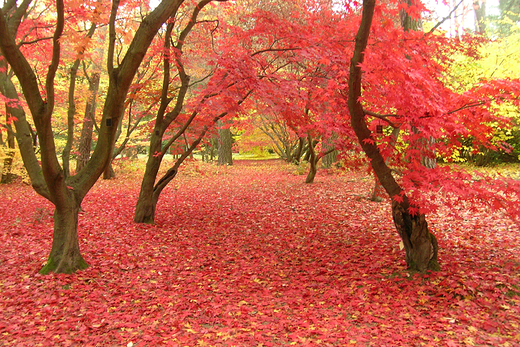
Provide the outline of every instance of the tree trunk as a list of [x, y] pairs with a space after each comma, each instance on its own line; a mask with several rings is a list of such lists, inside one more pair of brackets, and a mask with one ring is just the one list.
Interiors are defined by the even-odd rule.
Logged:
[[[376, 202], [382, 202], [385, 192], [383, 187], [380, 182], [375, 175], [374, 180], [375, 182], [373, 191], [370, 200]], [[391, 134], [391, 139], [390, 146], [394, 148], [396, 144], [399, 136], [400, 131], [400, 127], [394, 127]], [[386, 162], [385, 160], [386, 165], [391, 165], [390, 164], [387, 159]]]
[[3, 184], [10, 183], [13, 179], [16, 176], [12, 174], [12, 166], [15, 154], [16, 153], [14, 149], [10, 148], [7, 148], [3, 151], [5, 152], [5, 156], [3, 162], [3, 166], [1, 175], [1, 179], [0, 183]]
[[139, 223], [153, 224], [154, 222], [156, 205], [158, 201], [158, 194], [155, 198], [154, 189], [155, 182], [160, 167], [162, 158], [154, 157], [152, 152], [149, 154], [145, 172], [142, 182], [134, 216], [134, 222]]
[[403, 205], [395, 201], [392, 204], [392, 214], [395, 226], [402, 240], [406, 255], [406, 262], [409, 269], [421, 272], [428, 270], [441, 270], [437, 259], [438, 251], [438, 243], [436, 238], [433, 234], [429, 232], [428, 226], [424, 214], [419, 214], [411, 215]]
[[382, 202], [384, 198], [385, 192], [384, 188], [383, 187], [377, 178], [376, 176], [374, 179], [374, 187], [371, 195], [370, 200], [376, 202]]
[[309, 170], [305, 183], [309, 184], [314, 182], [314, 179], [316, 175], [317, 171], [317, 157], [314, 148], [312, 136], [311, 136], [309, 132], [308, 136], [309, 152], [308, 151], [309, 155], [308, 161], [310, 164]]
[[301, 159], [303, 152], [304, 147], [305, 139], [304, 137], [300, 137], [298, 140], [298, 146], [296, 150], [292, 156], [292, 162], [295, 164], [299, 164], [301, 161]]
[[112, 159], [111, 158], [105, 169], [103, 173], [103, 177], [101, 177], [105, 180], [116, 178], [116, 175], [112, 165]]
[[88, 267], [88, 265], [83, 258], [80, 253], [79, 245], [77, 236], [78, 226], [78, 221], [79, 205], [71, 199], [61, 208], [55, 207], [54, 216], [54, 230], [52, 248], [46, 264], [40, 271], [41, 274], [48, 274], [49, 272], [69, 274]]
[[10, 122], [10, 115], [9, 108], [6, 104], [5, 110], [6, 108], [6, 117], [7, 139], [7, 144], [6, 142], [7, 147], [5, 150], [5, 156], [3, 164], [1, 179], [0, 183], [4, 184], [5, 183], [10, 183], [14, 177], [12, 173], [12, 166], [15, 154], [15, 139], [13, 131]]
[[485, 34], [486, 26], [485, 19], [486, 21], [486, 1], [484, 0], [478, 1], [480, 0], [474, 0], [473, 2], [473, 6], [475, 14], [475, 30], [477, 34], [483, 35]]
[[338, 151], [336, 150], [335, 150], [323, 157], [322, 162], [323, 167], [328, 169], [332, 167], [333, 164], [337, 162], [338, 155]]
[[333, 133], [331, 137], [324, 143], [324, 151], [329, 153], [323, 156], [322, 162], [322, 166], [325, 168], [331, 168], [333, 164], [337, 162], [338, 158], [338, 152], [335, 148], [334, 142], [337, 140], [338, 136], [336, 133]]
[[218, 124], [219, 125], [218, 132], [218, 165], [233, 165], [232, 152], [232, 138], [231, 129], [223, 127], [223, 123], [219, 121]]
[[154, 224], [155, 220], [155, 213], [159, 195], [154, 195], [153, 185], [152, 188], [145, 189], [144, 190], [142, 186], [140, 194], [137, 204], [134, 216], [134, 222], [139, 223]]
[[86, 164], [90, 158], [91, 147], [94, 124], [95, 120], [96, 106], [97, 104], [96, 99], [99, 87], [100, 73], [94, 73], [89, 80], [89, 92], [90, 96], [87, 101], [79, 143], [78, 149], [79, 153], [76, 163], [76, 172], [79, 172]]
[[350, 67], [348, 99], [348, 103], [351, 119], [351, 125], [357, 136], [359, 143], [369, 159], [374, 172], [386, 191], [393, 200], [392, 207], [392, 212], [394, 223], [403, 243], [406, 253], [406, 261], [409, 269], [414, 271], [439, 270], [439, 265], [437, 259], [438, 245], [435, 237], [429, 232], [424, 213], [410, 214], [410, 202], [405, 193], [395, 180], [390, 169], [382, 156], [366, 123], [364, 111], [360, 101], [362, 86], [362, 73], [361, 66], [364, 60], [364, 54], [368, 41], [375, 5], [375, 0], [364, 0], [363, 5], [362, 19], [355, 41], [355, 48]]

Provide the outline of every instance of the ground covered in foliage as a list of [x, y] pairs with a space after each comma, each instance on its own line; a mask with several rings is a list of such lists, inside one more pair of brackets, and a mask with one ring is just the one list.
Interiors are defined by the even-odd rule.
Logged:
[[439, 240], [442, 271], [429, 274], [408, 274], [387, 204], [367, 201], [372, 182], [364, 173], [331, 174], [321, 171], [313, 185], [303, 184], [304, 178], [278, 162], [241, 162], [232, 167], [218, 168], [191, 163], [163, 194], [154, 226], [133, 224], [132, 217], [140, 181], [130, 178], [100, 182], [86, 199], [80, 219], [80, 248], [91, 268], [73, 275], [37, 275], [50, 250], [52, 235], [52, 207], [27, 186], [18, 184], [0, 186], [0, 346], [289, 346], [520, 346], [520, 232], [515, 224], [499, 215], [469, 213], [461, 220], [439, 214], [429, 216], [430, 225]]

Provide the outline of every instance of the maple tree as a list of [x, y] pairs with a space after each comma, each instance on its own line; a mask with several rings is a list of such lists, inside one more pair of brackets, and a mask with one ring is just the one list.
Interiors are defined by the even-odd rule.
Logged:
[[[370, 159], [370, 163], [377, 177], [393, 200], [392, 205], [394, 221], [404, 244], [407, 262], [410, 268], [422, 271], [429, 269], [438, 269], [437, 256], [437, 242], [433, 234], [428, 229], [425, 217], [426, 207], [410, 201], [406, 192], [394, 178], [386, 162], [381, 150], [377, 145], [365, 119], [368, 112], [364, 109], [361, 90], [362, 82], [362, 69], [368, 44], [368, 40], [372, 26], [372, 20], [376, 6], [374, 1], [365, 1], [363, 5], [363, 14], [356, 41], [356, 48], [351, 62], [349, 82], [349, 106], [352, 126], [364, 151]], [[419, 145], [426, 139], [439, 137], [431, 127], [435, 113], [441, 122], [439, 126], [446, 130], [456, 125], [451, 123], [457, 111], [487, 103], [481, 99], [472, 105], [469, 101], [463, 99], [464, 105], [454, 111], [441, 111], [449, 102], [443, 105], [428, 103], [421, 107], [418, 102], [398, 107], [394, 101], [393, 107], [398, 109], [404, 107], [426, 115], [429, 125], [412, 118], [410, 124], [414, 131], [409, 132], [409, 142], [419, 144], [410, 146], [413, 153], [408, 159], [413, 163], [409, 167], [409, 174], [413, 176], [413, 187], [421, 187], [420, 175], [427, 175], [427, 184], [431, 185], [435, 170], [427, 169], [421, 164], [422, 156], [431, 157], [435, 152], [435, 147], [441, 147], [431, 143], [427, 147]], [[519, 82], [503, 80], [480, 86], [496, 100], [496, 95], [502, 100], [510, 100], [514, 103], [519, 102], [515, 89]], [[509, 208], [510, 202], [518, 199], [518, 182], [510, 180], [501, 188], [506, 197], [502, 199], [493, 188], [486, 191], [494, 200], [495, 208]], [[493, 146], [482, 133], [493, 133], [488, 124], [494, 116], [497, 122], [503, 121], [500, 116], [489, 112], [485, 109], [471, 109], [470, 116], [485, 117], [477, 123], [480, 134], [471, 134], [476, 137], [480, 135], [480, 140], [484, 146]], [[459, 120], [471, 133], [473, 124], [468, 124], [466, 120], [467, 114], [463, 114]], [[444, 88], [444, 95], [438, 97], [460, 97], [460, 95], [452, 95]], [[496, 85], [500, 85], [501, 90], [489, 93]], [[434, 83], [430, 86], [422, 85], [423, 91], [433, 87]], [[417, 82], [412, 74], [411, 77], [414, 82], [413, 89], [417, 87]], [[384, 18], [377, 21], [386, 27]], [[404, 32], [405, 35], [417, 35], [417, 33]], [[369, 87], [362, 95], [371, 93]], [[416, 101], [430, 100], [431, 96]], [[481, 190], [473, 184], [472, 190]], [[424, 56], [418, 56], [417, 59], [424, 61]], [[484, 187], [479, 193], [487, 194]], [[402, 73], [398, 69], [394, 69], [394, 73]], [[509, 209], [513, 216], [518, 213]], [[432, 187], [433, 192], [441, 187]], [[450, 188], [444, 184], [443, 189]], [[367, 85], [375, 82], [367, 81]], [[439, 91], [430, 90], [436, 94]], [[369, 54], [367, 59], [373, 58]], [[426, 77], [422, 81], [429, 81]], [[410, 113], [410, 117], [417, 117]]]
[[[360, 149], [351, 141], [357, 138], [378, 179], [392, 199], [396, 226], [402, 237], [408, 263], [412, 270], [438, 269], [437, 254], [437, 242], [427, 226], [425, 214], [438, 208], [438, 200], [451, 201], [455, 199], [477, 201], [481, 199], [494, 209], [505, 209], [516, 219], [519, 211], [511, 201], [519, 201], [519, 182], [506, 179], [498, 180], [488, 177], [477, 179], [455, 166], [434, 167], [436, 156], [448, 158], [462, 147], [464, 139], [472, 138], [473, 149], [505, 147], [501, 141], [491, 141], [495, 126], [511, 127], [510, 121], [500, 112], [500, 105], [507, 104], [518, 107], [518, 79], [481, 80], [464, 92], [454, 90], [445, 75], [454, 52], [460, 52], [474, 57], [480, 39], [465, 38], [462, 42], [433, 33], [409, 30], [425, 9], [422, 3], [382, 3], [374, 6], [375, 22], [361, 21], [365, 26], [358, 31], [366, 38], [365, 46], [354, 47], [350, 44], [359, 28], [359, 12], [355, 5], [347, 3], [342, 13], [331, 2], [316, 2], [312, 10], [301, 11], [293, 16], [281, 16], [274, 12], [256, 12], [249, 23], [255, 23], [252, 33], [261, 33], [270, 39], [272, 51], [291, 51], [295, 54], [281, 58], [287, 67], [272, 74], [263, 88], [255, 92], [255, 97], [264, 101], [274, 112], [301, 129], [300, 136], [308, 137], [308, 141], [333, 131], [339, 139], [337, 147], [343, 149], [344, 157]], [[403, 10], [409, 18], [408, 24], [399, 25]], [[400, 137], [383, 128], [387, 125], [400, 131]], [[361, 61], [366, 46], [368, 60]], [[352, 63], [348, 59], [355, 57]]]
[[[18, 29], [32, 1], [24, 1], [18, 6], [15, 1], [6, 2], [0, 12], [0, 46], [3, 57], [17, 77], [37, 132], [41, 147], [41, 165], [36, 159], [32, 145], [19, 145], [34, 188], [41, 195], [54, 204], [54, 227], [53, 244], [47, 263], [40, 272], [57, 272], [70, 273], [88, 266], [80, 253], [77, 235], [78, 218], [81, 202], [108, 164], [111, 156], [118, 122], [122, 115], [125, 99], [135, 74], [151, 42], [162, 25], [177, 11], [183, 1], [163, 1], [143, 19], [142, 23], [129, 39], [131, 43], [122, 56], [119, 66], [115, 66], [115, 38], [116, 18], [119, 5], [118, 1], [113, 2], [108, 23], [109, 27], [109, 43], [107, 55], [107, 68], [109, 76], [109, 82], [98, 139], [92, 156], [82, 170], [70, 177], [58, 161], [52, 126], [52, 119], [58, 96], [55, 87], [56, 74], [61, 63], [61, 49], [69, 6], [75, 6], [73, 2], [64, 3], [58, 0], [53, 8], [55, 19], [50, 21], [48, 27], [52, 35], [49, 46], [50, 60], [44, 71], [35, 70], [29, 63], [24, 52], [20, 49], [17, 39], [27, 34]], [[26, 136], [28, 126], [21, 109], [11, 111], [16, 120], [15, 124], [18, 136]]]
[[[176, 176], [182, 164], [220, 121], [226, 127], [235, 116], [257, 112], [272, 116], [290, 128], [299, 143], [293, 157], [306, 159], [311, 165], [307, 181], [312, 182], [317, 172], [317, 163], [328, 151], [341, 150], [343, 161], [359, 163], [359, 153], [364, 152], [377, 178], [392, 200], [396, 227], [402, 238], [408, 264], [413, 270], [437, 269], [437, 242], [426, 222], [426, 214], [441, 208], [454, 208], [457, 200], [484, 201], [493, 209], [503, 209], [516, 218], [520, 212], [512, 202], [518, 201], [520, 189], [517, 181], [479, 177], [453, 166], [425, 167], [426, 160], [434, 164], [437, 157], [450, 159], [470, 137], [473, 153], [485, 148], [508, 148], [502, 141], [492, 141], [495, 128], [510, 129], [510, 119], [501, 115], [501, 106], [518, 107], [519, 80], [507, 78], [480, 80], [461, 92], [449, 84], [449, 66], [455, 53], [476, 58], [476, 49], [482, 40], [467, 37], [452, 39], [434, 33], [408, 30], [426, 9], [419, 1], [366, 3], [363, 12], [356, 3], [329, 1], [304, 1], [298, 2], [264, 1], [256, 7], [250, 2], [213, 5], [213, 1], [164, 1], [152, 11], [142, 2], [113, 2], [110, 11], [101, 10], [99, 3], [57, 2], [57, 10], [47, 5], [43, 11], [56, 17], [26, 15], [31, 2], [6, 2], [0, 14], [0, 46], [3, 56], [0, 74], [3, 96], [15, 106], [8, 110], [14, 121], [20, 150], [35, 190], [56, 205], [54, 241], [47, 265], [42, 271], [71, 272], [87, 266], [80, 253], [77, 237], [78, 213], [83, 199], [118, 151], [114, 150], [124, 115], [129, 119], [126, 136], [119, 144], [122, 149], [132, 132], [146, 118], [149, 131], [149, 153], [134, 216], [136, 222], [154, 223], [158, 199], [164, 189]], [[83, 83], [81, 93], [74, 91], [84, 58], [95, 43], [95, 31], [101, 24], [108, 25], [107, 74], [106, 93], [94, 152], [87, 163], [88, 141], [82, 142], [82, 163], [75, 174], [68, 167], [79, 105], [86, 107], [83, 119], [96, 119], [89, 115], [96, 83]], [[41, 147], [41, 166], [34, 151], [30, 125], [26, 119], [24, 107], [30, 111]], [[57, 138], [52, 125], [57, 125], [67, 132], [61, 165], [57, 156]], [[175, 162], [159, 177], [161, 163], [168, 152], [177, 155]], [[30, 44], [48, 53], [50, 61], [43, 63], [36, 59]], [[36, 18], [43, 20], [42, 31], [30, 30]], [[94, 70], [84, 71], [80, 78], [92, 79]], [[55, 78], [58, 74], [70, 76], [68, 80]], [[403, 14], [409, 25], [398, 23]], [[11, 80], [12, 72], [18, 77], [18, 83]], [[25, 98], [19, 97], [18, 84]]]
[[[154, 223], [156, 208], [160, 196], [165, 187], [175, 178], [181, 165], [191, 154], [213, 127], [228, 128], [227, 121], [245, 109], [250, 96], [262, 90], [267, 90], [263, 83], [278, 70], [284, 66], [276, 57], [291, 51], [290, 49], [274, 49], [266, 38], [256, 34], [256, 28], [249, 28], [247, 24], [235, 25], [211, 19], [197, 19], [201, 12], [211, 1], [206, 0], [199, 3], [186, 17], [191, 19], [185, 23], [170, 23], [164, 42], [165, 55], [163, 65], [164, 75], [161, 93], [161, 101], [150, 136], [150, 146], [146, 170], [144, 174], [134, 217], [134, 221], [140, 223]], [[163, 158], [172, 145], [184, 140], [185, 145], [174, 163], [161, 177], [157, 178]], [[196, 60], [208, 59], [198, 63], [207, 69], [197, 81], [192, 81], [186, 63], [186, 56]], [[185, 49], [191, 49], [190, 39], [193, 30], [199, 27], [204, 28], [197, 35], [195, 49], [191, 48], [192, 52], [184, 53]], [[178, 36], [171, 46], [169, 36], [173, 34], [174, 25], [180, 25]], [[231, 140], [227, 132], [227, 156], [226, 163], [230, 163]], [[176, 93], [170, 97], [171, 79], [177, 83]], [[178, 73], [174, 78], [170, 77], [173, 60]]]
[[[213, 32], [217, 29], [219, 24], [216, 19], [198, 20], [199, 16], [204, 7], [210, 4], [213, 0], [203, 0], [183, 11], [187, 12], [177, 20], [169, 22], [163, 40], [164, 44], [163, 63], [163, 80], [160, 92], [160, 102], [150, 136], [148, 158], [134, 217], [134, 221], [140, 223], [153, 223], [157, 202], [163, 190], [176, 175], [180, 166], [200, 143], [212, 125], [228, 114], [228, 110], [223, 110], [211, 113], [209, 119], [204, 119], [193, 127], [194, 120], [198, 121], [204, 112], [209, 99], [222, 93], [222, 86], [230, 82], [219, 80], [220, 76], [213, 71], [203, 71], [204, 76], [199, 76], [199, 82], [193, 81], [186, 66], [185, 47], [189, 42], [189, 35], [195, 27], [203, 27], [202, 34], [206, 34], [204, 42], [207, 46], [207, 54], [208, 58], [215, 56], [211, 50], [213, 37]], [[190, 126], [195, 129], [196, 134], [191, 143], [186, 145], [180, 156], [164, 175], [157, 180], [161, 164], [165, 155], [177, 141], [186, 139], [186, 134]], [[209, 91], [203, 90], [201, 99], [194, 97], [196, 106], [192, 107], [191, 114], [184, 110], [186, 99], [190, 90], [206, 80], [209, 76], [213, 77], [209, 84]], [[172, 64], [176, 67], [177, 73], [172, 77]], [[217, 79], [221, 83], [217, 86], [213, 79]], [[175, 89], [175, 94], [171, 95], [170, 89]], [[218, 106], [211, 109], [218, 110]], [[177, 87], [172, 88], [175, 82]]]

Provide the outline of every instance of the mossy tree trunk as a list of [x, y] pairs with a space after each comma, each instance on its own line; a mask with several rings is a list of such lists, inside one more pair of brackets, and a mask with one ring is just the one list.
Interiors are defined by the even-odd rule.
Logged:
[[47, 274], [50, 272], [61, 273], [65, 273], [69, 274], [88, 267], [80, 252], [78, 240], [78, 216], [80, 208], [79, 203], [74, 198], [71, 193], [65, 206], [55, 207], [54, 214], [54, 229], [52, 247], [46, 265], [40, 271], [41, 274]]

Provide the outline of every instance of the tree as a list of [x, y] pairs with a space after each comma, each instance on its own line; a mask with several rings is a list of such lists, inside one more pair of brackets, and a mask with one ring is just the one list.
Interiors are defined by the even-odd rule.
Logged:
[[227, 126], [220, 120], [217, 125], [218, 127], [218, 165], [233, 165], [232, 151], [233, 139], [231, 129]]
[[[241, 112], [250, 96], [265, 87], [264, 83], [268, 84], [268, 78], [283, 66], [276, 57], [280, 57], [290, 50], [273, 48], [269, 42], [263, 38], [251, 41], [256, 27], [248, 27], [249, 23], [243, 27], [210, 19], [198, 20], [199, 13], [212, 1], [203, 0], [185, 17], [190, 20], [177, 29], [178, 34], [176, 39], [170, 40], [174, 32], [174, 23], [170, 23], [166, 31], [164, 42], [163, 75], [160, 104], [153, 129], [150, 135], [150, 147], [146, 170], [143, 179], [134, 217], [134, 221], [140, 223], [154, 223], [156, 208], [161, 192], [175, 177], [181, 165], [216, 124], [221, 120], [225, 123], [228, 119]], [[163, 176], [157, 179], [162, 159], [174, 142], [184, 140], [184, 150]], [[196, 60], [206, 73], [193, 82], [186, 65], [187, 56]], [[191, 54], [196, 51], [197, 55], [189, 55], [184, 50], [190, 49], [188, 36], [196, 26], [200, 28], [202, 24], [207, 26], [196, 34], [198, 45], [196, 50], [191, 49]], [[175, 65], [178, 73], [172, 78], [171, 65]], [[173, 79], [178, 84], [172, 89]], [[174, 95], [169, 94], [171, 89], [175, 91]], [[251, 19], [245, 16], [244, 21]]]
[[[15, 139], [13, 130], [11, 124], [11, 117], [8, 111], [8, 106], [6, 101], [5, 108], [5, 132], [7, 136], [5, 143], [2, 136], [3, 132], [0, 128], [0, 145], [4, 153], [3, 162], [3, 167], [2, 169], [0, 183], [9, 183], [13, 178], [12, 170], [13, 162], [14, 157], [16, 153], [15, 148]], [[1, 93], [4, 94], [4, 92]]]
[[[39, 272], [71, 273], [88, 266], [80, 253], [77, 234], [79, 209], [82, 200], [97, 180], [109, 162], [119, 120], [122, 115], [125, 99], [135, 74], [149, 46], [159, 29], [177, 11], [183, 0], [164, 0], [142, 20], [140, 26], [132, 37], [130, 45], [124, 54], [119, 66], [115, 66], [115, 34], [117, 13], [120, 1], [114, 1], [110, 12], [109, 29], [110, 38], [107, 59], [107, 68], [109, 76], [109, 83], [98, 140], [91, 158], [81, 171], [72, 176], [68, 176], [58, 161], [52, 128], [52, 119], [58, 91], [54, 87], [57, 71], [60, 66], [61, 51], [64, 39], [63, 33], [66, 22], [66, 8], [63, 0], [57, 0], [55, 6], [55, 23], [50, 23], [54, 29], [51, 41], [52, 56], [43, 79], [39, 78], [36, 71], [32, 68], [17, 42], [18, 29], [19, 24], [28, 10], [31, 1], [27, 0], [18, 5], [14, 1], [6, 2], [0, 12], [0, 47], [3, 55], [9, 63], [17, 77], [33, 119], [41, 146], [41, 166], [35, 160], [34, 150], [19, 143], [20, 149], [35, 190], [54, 205], [54, 230], [52, 247], [47, 263]], [[18, 133], [23, 133], [28, 124], [23, 117], [14, 122]], [[39, 81], [44, 80], [41, 91]]]
[[[497, 181], [490, 178], [474, 181], [471, 173], [466, 173], [460, 168], [441, 167], [427, 168], [424, 163], [433, 162], [437, 156], [448, 157], [460, 148], [462, 139], [472, 137], [478, 145], [488, 148], [496, 147], [490, 140], [494, 124], [510, 128], [510, 123], [500, 112], [499, 104], [518, 104], [518, 80], [508, 79], [481, 81], [465, 92], [455, 91], [447, 74], [447, 67], [455, 51], [474, 57], [480, 39], [465, 38], [462, 42], [439, 35], [406, 29], [411, 26], [395, 23], [403, 8], [410, 17], [409, 23], [418, 22], [423, 6], [420, 2], [404, 4], [385, 2], [378, 5], [373, 28], [374, 38], [369, 40], [373, 11], [364, 11], [360, 27], [357, 21], [358, 9], [353, 5], [347, 4], [343, 13], [325, 2], [319, 2], [309, 11], [301, 11], [302, 20], [288, 20], [264, 13], [266, 31], [272, 36], [285, 38], [273, 41], [278, 50], [282, 43], [294, 50], [288, 66], [269, 78], [271, 86], [256, 93], [254, 98], [261, 98], [290, 124], [305, 130], [331, 129], [338, 134], [338, 147], [346, 149], [344, 153], [354, 157], [357, 150], [354, 139], [366, 155], [376, 176], [392, 199], [394, 221], [405, 248], [407, 264], [411, 269], [421, 271], [438, 268], [436, 238], [428, 229], [426, 214], [440, 208], [440, 200], [451, 207], [453, 195], [462, 200], [478, 201], [494, 209], [505, 209], [513, 218], [520, 213], [509, 201], [515, 201], [520, 193], [518, 181]], [[378, 130], [384, 123], [401, 132], [400, 139], [386, 129]], [[345, 48], [345, 43], [355, 40], [352, 34], [358, 30], [355, 49]], [[368, 9], [377, 7], [374, 3], [367, 2]], [[298, 73], [293, 73], [292, 65], [298, 66]], [[307, 108], [309, 112], [298, 111]], [[361, 59], [366, 54], [369, 59]]]
[[[469, 176], [451, 171], [452, 179], [448, 179], [450, 174], [446, 168], [426, 169], [422, 163], [423, 156], [430, 157], [434, 155], [437, 147], [445, 156], [450, 150], [446, 145], [458, 142], [461, 137], [471, 135], [484, 146], [493, 146], [489, 141], [490, 128], [489, 121], [494, 118], [497, 123], [507, 122], [492, 105], [492, 102], [504, 102], [508, 100], [518, 104], [517, 86], [518, 80], [485, 81], [467, 93], [457, 94], [443, 84], [442, 78], [432, 80], [423, 72], [435, 70], [426, 68], [424, 56], [410, 55], [399, 48], [392, 63], [393, 68], [384, 78], [401, 78], [403, 73], [411, 79], [406, 78], [396, 92], [396, 97], [390, 97], [393, 92], [380, 87], [382, 76], [377, 74], [379, 45], [368, 46], [369, 38], [374, 16], [375, 0], [366, 0], [363, 4], [363, 12], [350, 65], [348, 100], [352, 127], [377, 177], [392, 200], [392, 210], [395, 224], [405, 248], [407, 264], [411, 269], [421, 271], [438, 268], [436, 239], [428, 229], [425, 212], [436, 204], [417, 193], [422, 189], [429, 191], [436, 198], [447, 199], [445, 195], [439, 193], [441, 187], [431, 182], [444, 182], [442, 189], [454, 190], [462, 199], [491, 199], [491, 208], [503, 208], [514, 217], [519, 212], [510, 207], [509, 201], [517, 199], [519, 194], [518, 182], [493, 182], [494, 188], [475, 182], [464, 190], [459, 190]], [[393, 156], [405, 169], [399, 183], [385, 161], [385, 156], [389, 153], [376, 139], [367, 122], [367, 116], [373, 116], [380, 119], [397, 121], [406, 126], [406, 153], [404, 162], [399, 156]], [[382, 98], [371, 94], [375, 90], [382, 94], [396, 112], [393, 116], [374, 113], [366, 110], [365, 105], [375, 107]], [[372, 29], [379, 34], [378, 41], [382, 39], [380, 28], [385, 26], [385, 20], [377, 16], [376, 27]], [[430, 138], [442, 139], [442, 144], [437, 141], [429, 146], [419, 146]], [[417, 32], [402, 32], [406, 36], [425, 35]], [[438, 38], [429, 36], [430, 49]], [[413, 45], [417, 54], [422, 50], [416, 41]], [[419, 99], [417, 93], [411, 91], [416, 88], [424, 91]], [[461, 105], [452, 110], [447, 109], [446, 105]], [[414, 59], [424, 65], [411, 66]], [[412, 100], [407, 100], [407, 94], [412, 92]], [[387, 47], [383, 47], [386, 53], [389, 58]], [[435, 60], [431, 60], [430, 64], [436, 65]]]
[[358, 32], [356, 36], [355, 47], [350, 66], [348, 102], [351, 119], [351, 123], [359, 142], [369, 159], [377, 178], [390, 196], [394, 197], [392, 204], [392, 214], [396, 228], [403, 241], [406, 252], [407, 265], [412, 269], [422, 271], [439, 269], [437, 256], [438, 246], [435, 236], [429, 231], [424, 214], [419, 213], [411, 214], [409, 198], [393, 177], [390, 169], [387, 165], [376, 144], [370, 140], [372, 135], [365, 121], [365, 114], [362, 103], [360, 101], [362, 86], [362, 75], [361, 64], [363, 64], [375, 8], [375, 0], [364, 0], [362, 17]]
[[[195, 139], [192, 146], [188, 146], [182, 155], [163, 177], [156, 182], [162, 160], [167, 152], [174, 142], [182, 138], [188, 128], [200, 112], [196, 108], [190, 115], [182, 114], [186, 98], [191, 85], [191, 76], [187, 73], [184, 57], [184, 48], [189, 35], [197, 24], [201, 24], [197, 20], [200, 13], [212, 0], [201, 0], [191, 11], [185, 8], [187, 20], [183, 23], [180, 21], [180, 27], [175, 27], [176, 22], [170, 21], [167, 25], [163, 40], [164, 44], [163, 65], [163, 77], [161, 92], [160, 104], [156, 114], [154, 126], [151, 132], [148, 158], [134, 217], [134, 221], [140, 223], [154, 223], [156, 206], [161, 192], [171, 180], [175, 177], [180, 166], [202, 139], [202, 137]], [[163, 138], [171, 126], [175, 121], [179, 121], [179, 127], [173, 130], [167, 141], [163, 145]], [[171, 66], [173, 62], [178, 74], [172, 78]], [[175, 96], [170, 96], [170, 89], [175, 89]], [[202, 130], [202, 136], [207, 132], [208, 126]], [[171, 101], [175, 101], [173, 107], [168, 110]], [[173, 81], [177, 82], [176, 88], [171, 87]], [[175, 28], [178, 34], [174, 41]], [[201, 103], [205, 102], [207, 98], [202, 98]], [[201, 81], [206, 79], [202, 76]]]

